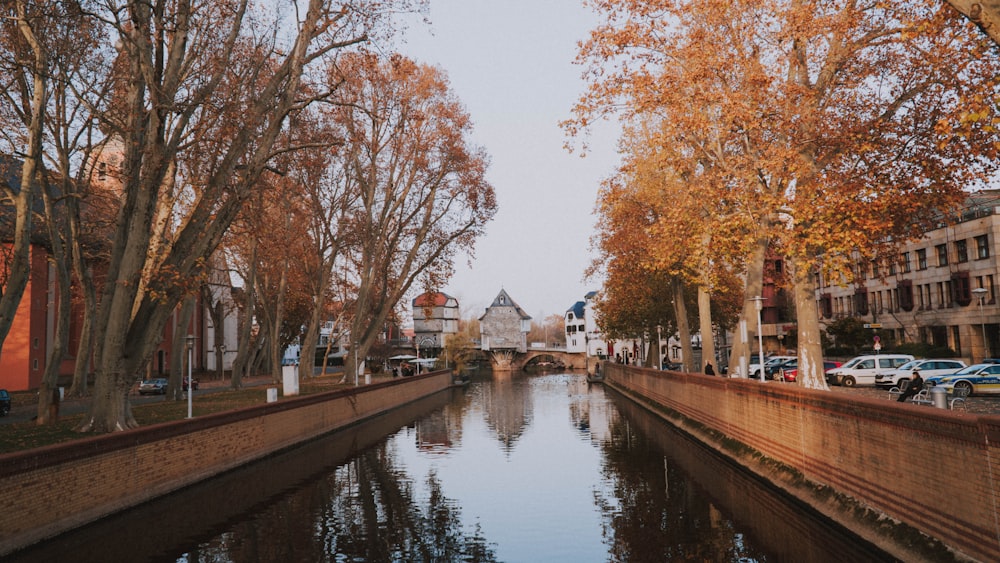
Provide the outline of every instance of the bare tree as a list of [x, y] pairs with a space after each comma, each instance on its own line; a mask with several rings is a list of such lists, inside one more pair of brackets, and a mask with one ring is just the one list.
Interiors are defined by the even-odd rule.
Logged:
[[353, 55], [342, 59], [331, 74], [331, 82], [342, 82], [329, 115], [342, 131], [345, 145], [340, 154], [350, 187], [360, 193], [357, 201], [348, 211], [347, 227], [357, 239], [346, 251], [346, 267], [357, 289], [350, 332], [351, 348], [345, 376], [356, 375], [388, 316], [419, 278], [425, 287], [436, 287], [452, 273], [452, 257], [461, 250], [469, 251], [496, 209], [495, 193], [485, 179], [487, 159], [482, 150], [469, 145], [466, 137], [471, 130], [471, 121], [451, 92], [441, 70], [417, 64], [398, 55], [384, 61], [372, 55]]

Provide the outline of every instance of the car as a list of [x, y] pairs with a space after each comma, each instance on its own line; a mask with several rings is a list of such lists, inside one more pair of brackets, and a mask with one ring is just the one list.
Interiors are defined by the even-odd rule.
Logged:
[[[785, 365], [781, 370], [779, 375], [782, 380], [786, 382], [793, 382], [797, 381], [797, 359]], [[841, 366], [843, 362], [828, 360], [824, 360], [824, 373], [827, 371]]]
[[902, 365], [897, 369], [887, 373], [878, 373], [875, 377], [875, 386], [880, 387], [899, 387], [902, 381], [910, 378], [914, 369], [918, 369], [922, 378], [952, 374], [966, 367], [966, 363], [960, 360], [952, 359], [917, 359]]
[[1000, 394], [1000, 364], [988, 363], [972, 365], [951, 374], [931, 377], [925, 379], [924, 388], [929, 389], [938, 385], [948, 390], [963, 388], [968, 390], [968, 396], [975, 394]]
[[9, 393], [6, 389], [0, 389], [0, 416], [6, 416], [11, 409], [11, 397]]
[[797, 363], [797, 357], [787, 357], [789, 358], [781, 357], [784, 359], [779, 359], [775, 361], [768, 361], [765, 365], [765, 372], [768, 380], [773, 380], [780, 377], [780, 373], [783, 368], [788, 365]]
[[168, 380], [164, 378], [157, 378], [153, 379], [144, 380], [140, 383], [138, 391], [140, 395], [153, 394], [165, 394], [167, 389]]
[[[788, 360], [795, 359], [795, 356], [772, 356], [768, 357], [765, 357], [764, 367], [765, 373], [769, 373], [770, 368], [777, 366]], [[760, 379], [761, 369], [758, 364], [753, 364], [748, 370], [751, 379]]]
[[[188, 387], [188, 376], [183, 379], [182, 385], [182, 389], [183, 391], [187, 391]], [[199, 382], [197, 379], [193, 379], [193, 387], [194, 391], [199, 389]]]
[[827, 382], [834, 385], [841, 385], [849, 387], [857, 385], [875, 386], [875, 376], [880, 373], [887, 373], [896, 369], [900, 366], [915, 359], [912, 355], [904, 354], [865, 354], [853, 358], [841, 366], [827, 371], [826, 376]]

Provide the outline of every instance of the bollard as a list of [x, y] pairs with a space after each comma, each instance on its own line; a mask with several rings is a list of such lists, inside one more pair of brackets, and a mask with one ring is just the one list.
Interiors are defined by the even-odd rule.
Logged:
[[947, 409], [947, 391], [944, 387], [938, 386], [934, 386], [929, 391], [930, 398], [933, 406], [938, 408]]

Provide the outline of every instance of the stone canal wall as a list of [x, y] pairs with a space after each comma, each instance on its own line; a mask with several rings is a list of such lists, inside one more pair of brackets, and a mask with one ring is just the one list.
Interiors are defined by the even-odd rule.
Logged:
[[1000, 416], [987, 416], [801, 388], [797, 386], [644, 369], [604, 363], [607, 383], [742, 465], [902, 560], [942, 560], [954, 557], [985, 561], [1000, 561]]
[[453, 376], [448, 370], [356, 388], [291, 398], [240, 410], [144, 427], [23, 452], [0, 455], [0, 552], [0, 556], [214, 476], [327, 433], [351, 425], [448, 388]]

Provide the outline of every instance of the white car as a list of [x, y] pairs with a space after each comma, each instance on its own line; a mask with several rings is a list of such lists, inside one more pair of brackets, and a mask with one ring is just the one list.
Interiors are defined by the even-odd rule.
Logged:
[[875, 385], [879, 387], [898, 387], [903, 380], [911, 379], [913, 369], [918, 369], [922, 378], [925, 380], [929, 377], [952, 374], [967, 366], [964, 361], [952, 359], [919, 359], [905, 363], [898, 368], [888, 373], [879, 373], [875, 375]]
[[880, 373], [888, 373], [897, 369], [902, 365], [915, 359], [912, 355], [900, 354], [866, 354], [852, 359], [838, 368], [826, 370], [826, 378], [829, 384], [842, 385], [850, 387], [856, 385], [875, 385], [875, 376]]

